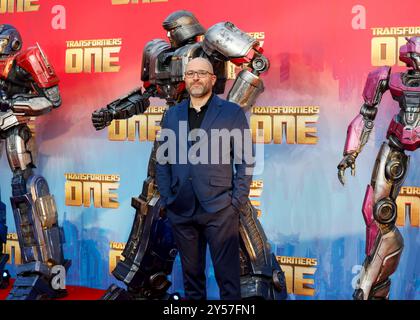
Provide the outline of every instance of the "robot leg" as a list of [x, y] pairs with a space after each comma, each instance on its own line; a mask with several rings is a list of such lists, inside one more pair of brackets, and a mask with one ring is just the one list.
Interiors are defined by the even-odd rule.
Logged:
[[55, 298], [66, 294], [65, 285], [65, 274], [71, 262], [64, 259], [62, 245], [64, 238], [62, 228], [58, 226], [56, 205], [54, 198], [50, 193], [47, 182], [42, 176], [34, 175], [32, 171], [35, 153], [33, 151], [34, 144], [28, 126], [19, 126], [11, 129], [6, 141], [7, 152], [9, 163], [13, 171], [11, 201], [22, 258], [22, 264], [17, 267], [17, 278], [7, 299], [12, 300], [29, 300]]
[[149, 176], [144, 182], [142, 192], [138, 198], [132, 198], [132, 205], [136, 210], [134, 221], [127, 244], [122, 254], [125, 260], [120, 260], [112, 273], [119, 280], [124, 282], [127, 287], [127, 291], [114, 285], [110, 286], [102, 299], [107, 300], [148, 299], [170, 299], [173, 297], [166, 293], [171, 284], [168, 278], [172, 271], [173, 264], [177, 251], [170, 224], [166, 215], [161, 209], [161, 205], [157, 188], [154, 182], [154, 163], [155, 147], [150, 158], [148, 172]]
[[241, 281], [241, 295], [243, 299], [260, 298], [270, 300], [282, 300], [287, 299], [286, 283], [284, 274], [273, 253], [270, 253], [271, 249], [263, 229], [257, 217], [257, 212], [249, 200], [247, 205], [241, 213], [240, 220], [240, 237]]
[[381, 148], [377, 157], [371, 183], [368, 187], [363, 206], [363, 213], [366, 224], [366, 256], [357, 286], [353, 296], [354, 299], [388, 299], [391, 282], [389, 277], [396, 271], [403, 248], [403, 239], [399, 231], [395, 226], [397, 209], [395, 201], [405, 178], [409, 163], [409, 157], [404, 154], [404, 152], [393, 145], [384, 143]]

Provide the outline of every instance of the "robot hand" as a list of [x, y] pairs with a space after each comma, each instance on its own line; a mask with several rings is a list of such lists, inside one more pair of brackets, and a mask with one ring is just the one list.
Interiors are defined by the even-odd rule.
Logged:
[[113, 111], [106, 108], [102, 108], [102, 109], [97, 110], [92, 113], [92, 123], [96, 130], [101, 130], [107, 126], [109, 126], [114, 117]]
[[355, 162], [357, 155], [356, 153], [352, 153], [344, 156], [340, 163], [339, 163], [337, 167], [338, 169], [338, 178], [340, 182], [341, 182], [343, 186], [345, 183], [345, 170], [350, 167], [352, 176], [355, 176]]

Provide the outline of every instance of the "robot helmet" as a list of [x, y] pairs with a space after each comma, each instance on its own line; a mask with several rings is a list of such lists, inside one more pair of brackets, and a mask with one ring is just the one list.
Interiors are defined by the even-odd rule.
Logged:
[[168, 36], [173, 47], [179, 47], [181, 46], [190, 40], [200, 35], [203, 35], [206, 31], [196, 18], [191, 12], [183, 10], [179, 10], [171, 14], [164, 20], [163, 24], [163, 28], [168, 31]]
[[402, 62], [406, 63], [408, 67], [411, 67], [416, 70], [420, 71], [420, 37], [412, 37], [410, 38], [406, 38], [407, 42], [405, 45], [401, 46], [400, 51], [399, 58]]
[[6, 24], [0, 24], [0, 56], [5, 56], [10, 55], [19, 51], [22, 47], [22, 40], [20, 34], [17, 29], [10, 25]]

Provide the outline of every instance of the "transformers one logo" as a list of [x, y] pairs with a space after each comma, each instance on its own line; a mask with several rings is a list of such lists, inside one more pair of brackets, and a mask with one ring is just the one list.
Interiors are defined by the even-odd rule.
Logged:
[[[252, 115], [250, 119], [250, 125], [254, 142], [258, 141], [262, 141], [266, 144], [270, 143], [281, 144], [285, 140], [287, 144], [316, 144], [318, 140], [316, 127], [309, 125], [318, 123], [319, 106], [269, 106], [267, 107], [252, 107]], [[257, 139], [256, 132], [263, 132], [263, 136]]]
[[111, 274], [120, 260], [121, 260], [123, 250], [124, 250], [126, 244], [124, 243], [110, 241], [109, 262], [109, 273]]
[[261, 196], [263, 189], [263, 180], [253, 180], [250, 187], [250, 192], [249, 196], [251, 201], [251, 204], [256, 208], [257, 212], [257, 216], [260, 217], [262, 213], [260, 208], [261, 202], [259, 199]]
[[154, 141], [157, 133], [160, 129], [160, 124], [162, 117], [163, 113], [167, 107], [155, 107], [150, 106], [144, 114], [134, 116], [129, 119], [125, 120], [114, 120], [108, 128], [108, 139], [112, 141], [134, 141], [137, 133], [139, 141]]
[[119, 5], [134, 4], [138, 4], [139, 2], [144, 3], [154, 3], [163, 2], [167, 2], [170, 0], [111, 0], [112, 5]]
[[11, 233], [7, 234], [7, 241], [5, 245], [4, 246], [4, 252], [9, 255], [9, 259], [7, 263], [11, 264], [12, 265], [19, 265], [22, 263], [21, 256], [21, 252], [18, 240], [18, 237], [16, 233]]
[[[312, 125], [317, 123], [319, 116], [319, 106], [269, 106], [267, 107], [253, 107], [250, 120], [253, 142], [262, 141], [266, 144], [272, 143], [281, 145], [284, 141], [288, 144], [316, 144], [318, 141], [317, 132], [317, 128]], [[137, 136], [139, 141], [154, 141], [157, 133], [160, 129], [160, 122], [164, 111], [168, 107], [149, 107], [145, 114], [134, 116], [127, 120], [114, 120], [108, 128], [108, 139], [112, 141], [135, 141]], [[257, 131], [263, 133], [261, 137], [257, 136]]]
[[407, 187], [402, 187], [399, 195], [396, 200], [397, 208], [397, 215], [396, 226], [406, 226], [406, 218], [409, 217], [411, 227], [420, 227], [420, 187], [413, 187], [405, 186]]
[[65, 60], [65, 73], [88, 73], [117, 72], [120, 70], [118, 53], [120, 52], [122, 43], [122, 38], [116, 38], [114, 39], [82, 40], [72, 41], [66, 41], [67, 46]]
[[119, 207], [119, 204], [117, 200], [118, 194], [110, 192], [119, 188], [120, 175], [96, 174], [88, 174], [66, 173], [65, 176], [67, 181], [65, 183], [65, 202], [66, 206], [79, 206], [90, 207], [92, 199], [95, 208], [108, 208], [115, 209]]
[[289, 294], [301, 295], [306, 296], [314, 296], [315, 292], [314, 286], [314, 279], [306, 276], [313, 276], [318, 268], [314, 268], [318, 265], [317, 259], [311, 258], [304, 258], [281, 256], [277, 256], [277, 260], [285, 274], [287, 290]]
[[23, 12], [29, 12], [38, 11], [40, 6], [39, 4], [39, 0], [0, 0], [0, 14], [6, 13]]
[[399, 60], [399, 48], [406, 43], [405, 37], [420, 36], [420, 26], [416, 27], [393, 27], [375, 28], [371, 28], [373, 37], [371, 41], [371, 62], [372, 66], [393, 66], [395, 65], [404, 66], [405, 64]]

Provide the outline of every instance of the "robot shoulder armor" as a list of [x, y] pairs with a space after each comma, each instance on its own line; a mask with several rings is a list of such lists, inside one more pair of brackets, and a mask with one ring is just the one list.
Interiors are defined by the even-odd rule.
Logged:
[[391, 67], [387, 66], [383, 66], [376, 69], [370, 72], [367, 78], [363, 93], [363, 97], [366, 103], [370, 105], [374, 105], [379, 103], [378, 98], [380, 98], [380, 94], [387, 90], [388, 84], [389, 76], [390, 78]]
[[28, 48], [17, 55], [16, 60], [16, 64], [30, 74], [37, 85], [42, 88], [48, 88], [57, 85], [59, 81], [54, 69], [47, 59], [47, 57], [38, 44], [32, 47]]
[[169, 43], [162, 39], [153, 39], [146, 44], [143, 50], [142, 65], [142, 70], [141, 77], [142, 81], [149, 81], [151, 64], [154, 65], [159, 54], [171, 48]]
[[251, 49], [258, 46], [259, 44], [258, 40], [257, 40], [238, 28], [231, 22], [220, 22], [208, 29], [204, 37], [203, 44], [203, 49], [207, 55], [219, 54], [228, 59], [238, 58], [246, 56]]

